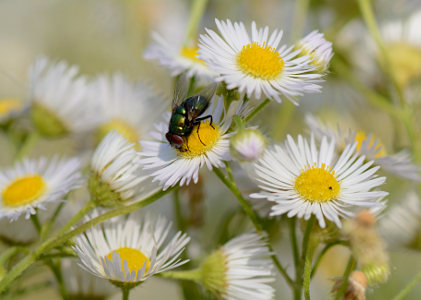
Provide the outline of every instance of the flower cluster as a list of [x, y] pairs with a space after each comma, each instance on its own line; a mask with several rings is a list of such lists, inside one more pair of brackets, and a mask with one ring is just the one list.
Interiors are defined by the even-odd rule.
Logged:
[[[367, 287], [386, 282], [393, 269], [387, 250], [405, 247], [420, 250], [421, 215], [416, 185], [421, 182], [421, 132], [416, 125], [421, 116], [420, 103], [406, 95], [418, 95], [414, 83], [419, 82], [419, 34], [413, 28], [421, 23], [419, 12], [409, 19], [408, 32], [400, 25], [372, 28], [378, 49], [370, 54], [379, 56], [379, 68], [392, 87], [361, 81], [348, 64], [352, 64], [338, 40], [338, 57], [333, 61], [333, 46], [318, 29], [299, 37], [300, 30], [289, 31], [220, 19], [198, 32], [199, 15], [204, 9], [197, 0], [184, 38], [172, 43], [173, 37], [153, 32], [151, 44], [145, 48], [143, 58], [158, 61], [174, 79], [174, 88], [165, 88], [165, 81], [159, 82], [161, 90], [156, 93], [150, 82], [133, 81], [123, 73], [83, 75], [78, 66], [40, 56], [29, 69], [27, 101], [11, 98], [0, 99], [0, 140], [2, 151], [0, 171], [0, 240], [9, 248], [0, 257], [0, 294], [12, 298], [32, 288], [10, 285], [37, 261], [47, 265], [57, 280], [57, 287], [63, 299], [104, 299], [120, 289], [124, 300], [129, 299], [129, 292], [153, 277], [192, 281], [203, 288], [180, 284], [184, 297], [189, 299], [272, 300], [280, 293], [278, 271], [291, 289], [295, 299], [310, 298], [310, 281], [324, 267], [323, 277], [329, 270], [322, 261], [330, 248], [339, 244], [348, 248], [349, 261], [344, 272], [335, 274], [332, 293], [336, 299], [364, 299]], [[371, 120], [373, 108], [366, 103], [360, 115], [369, 114], [369, 121], [361, 122], [362, 116], [349, 112], [331, 115], [322, 102], [311, 105], [318, 108], [308, 113], [308, 103], [316, 93], [322, 93], [322, 85], [330, 76], [351, 82], [362, 98], [389, 115], [378, 117], [396, 133], [388, 136]], [[343, 259], [334, 256], [329, 264], [341, 267]], [[166, 194], [171, 194], [174, 213], [169, 212]], [[370, 20], [369, 9], [363, 8], [363, 16]], [[288, 240], [282, 233], [285, 226], [289, 226]], [[291, 242], [291, 255], [282, 245]], [[387, 56], [386, 46], [398, 56]], [[337, 123], [331, 127], [323, 116]], [[161, 199], [152, 209], [145, 207]], [[165, 96], [174, 91], [171, 99]]]

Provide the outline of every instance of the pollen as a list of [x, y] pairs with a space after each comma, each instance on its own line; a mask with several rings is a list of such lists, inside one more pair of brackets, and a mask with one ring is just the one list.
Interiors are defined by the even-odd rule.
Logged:
[[270, 80], [277, 78], [281, 73], [283, 69], [285, 64], [282, 58], [279, 53], [275, 48], [268, 46], [264, 43], [261, 45], [257, 42], [253, 42], [253, 43], [243, 46], [242, 50], [238, 53], [237, 58], [237, 63], [241, 70], [248, 75], [252, 76], [259, 79]]
[[16, 99], [1, 99], [0, 102], [0, 117], [3, 116], [4, 116], [10, 113], [18, 111], [22, 108], [22, 102]]
[[[374, 148], [377, 152], [374, 157], [379, 158], [383, 157], [387, 155], [387, 153], [383, 144], [379, 142], [378, 143], [378, 139], [373, 136], [372, 136], [369, 142], [368, 147], [371, 148], [377, 139], [377, 144]], [[356, 132], [355, 140], [357, 143], [357, 147], [356, 149], [359, 153], [363, 144], [368, 138], [365, 132], [360, 130]]]
[[328, 202], [334, 199], [338, 196], [340, 189], [340, 185], [335, 177], [331, 167], [322, 164], [322, 166], [318, 167], [315, 165], [306, 167], [296, 179], [295, 182], [295, 189], [300, 195], [304, 200], [311, 202], [320, 202], [318, 203]]
[[[140, 250], [132, 248], [127, 247], [123, 247], [113, 251], [106, 256], [108, 259], [112, 261], [112, 256], [114, 252], [118, 253], [120, 256], [121, 262], [122, 272], [125, 273], [124, 266], [124, 261], [126, 261], [128, 265], [129, 271], [130, 272], [131, 272], [135, 271], [137, 275], [137, 273], [144, 265], [146, 262], [145, 271], [146, 272], [149, 270], [150, 266], [150, 262], [149, 258], [140, 251]], [[130, 274], [126, 274], [124, 275], [128, 275]]]
[[180, 52], [180, 54], [181, 56], [189, 59], [197, 63], [205, 64], [204, 63], [204, 61], [198, 58], [198, 47], [183, 47]]
[[[191, 133], [187, 138], [183, 146], [184, 147], [183, 152], [181, 151], [178, 152], [179, 155], [186, 158], [192, 158], [204, 154], [213, 148], [219, 139], [221, 134], [218, 126], [213, 122], [211, 127], [210, 122], [204, 122], [199, 125], [195, 125]], [[197, 129], [200, 125], [199, 130]]]
[[123, 120], [119, 119], [114, 119], [102, 125], [98, 128], [99, 142], [103, 138], [112, 130], [116, 131], [121, 135], [126, 138], [129, 142], [134, 143], [137, 145], [140, 138], [137, 131], [134, 127]]
[[15, 207], [25, 205], [31, 203], [35, 201], [46, 191], [47, 185], [42, 177], [38, 175], [29, 175], [17, 179], [12, 182], [1, 192], [3, 205], [11, 207]]

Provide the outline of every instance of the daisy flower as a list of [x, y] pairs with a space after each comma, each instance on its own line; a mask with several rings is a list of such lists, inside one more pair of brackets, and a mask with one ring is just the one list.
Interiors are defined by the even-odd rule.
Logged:
[[93, 100], [89, 102], [86, 78], [78, 75], [78, 67], [69, 65], [64, 61], [52, 63], [47, 58], [42, 56], [35, 61], [30, 71], [29, 79], [30, 89], [29, 96], [32, 102], [31, 118], [41, 133], [47, 136], [57, 136], [69, 133], [76, 133], [88, 131], [95, 127], [98, 121], [98, 110]]
[[323, 34], [315, 30], [310, 33], [298, 42], [295, 46], [296, 49], [302, 49], [300, 55], [308, 55], [311, 59], [311, 64], [316, 67], [319, 72], [323, 73], [327, 71], [330, 61], [333, 55], [332, 48], [332, 43], [325, 40]]
[[293, 50], [293, 47], [279, 46], [283, 32], [276, 30], [269, 36], [269, 31], [268, 27], [257, 29], [255, 22], [251, 25], [251, 37], [242, 22], [232, 24], [230, 20], [221, 21], [215, 20], [220, 35], [210, 29], [206, 29], [207, 34], [200, 35], [199, 52], [199, 57], [205, 61], [211, 70], [219, 74], [216, 80], [225, 82], [228, 89], [238, 89], [240, 93], [246, 93], [249, 98], [255, 98], [259, 99], [263, 96], [281, 103], [281, 96], [285, 97], [296, 104], [295, 99], [305, 93], [319, 92], [321, 87], [315, 83], [321, 82], [321, 74], [317, 73], [315, 68], [311, 63], [311, 58], [307, 56], [299, 56], [301, 49]]
[[162, 113], [162, 99], [154, 94], [153, 90], [140, 82], [132, 83], [123, 75], [117, 73], [110, 78], [106, 76], [99, 76], [91, 83], [90, 88], [91, 97], [97, 100], [100, 109], [99, 118], [100, 125], [98, 129], [99, 141], [111, 130], [115, 130], [132, 143], [136, 143], [145, 135], [153, 121]]
[[168, 112], [164, 117], [166, 121], [156, 124], [156, 130], [149, 134], [155, 139], [151, 141], [140, 141], [142, 149], [139, 154], [141, 158], [139, 163], [143, 164], [143, 169], [150, 172], [151, 176], [163, 186], [164, 190], [175, 185], [179, 182], [180, 186], [189, 184], [192, 179], [194, 183], [197, 183], [199, 176], [199, 169], [205, 164], [210, 171], [214, 167], [219, 168], [224, 166], [223, 162], [231, 159], [229, 149], [229, 138], [231, 134], [226, 133], [231, 123], [231, 118], [235, 110], [230, 108], [228, 112], [224, 112], [224, 104], [222, 98], [218, 98], [215, 102], [212, 101], [208, 108], [203, 114], [203, 116], [212, 115], [213, 119], [212, 123], [205, 121], [194, 127], [191, 134], [189, 135], [184, 143], [185, 148], [178, 150], [172, 147], [167, 140], [165, 136], [168, 131], [168, 126], [171, 115]]
[[11, 98], [3, 98], [5, 99], [0, 99], [0, 124], [3, 124], [13, 118], [22, 113], [25, 107], [23, 102], [17, 99]]
[[170, 235], [171, 223], [164, 218], [148, 216], [141, 218], [132, 213], [128, 218], [122, 217], [104, 222], [88, 230], [82, 235], [76, 237], [74, 249], [79, 257], [81, 262], [80, 266], [94, 275], [108, 280], [115, 284], [122, 283], [137, 285], [154, 275], [177, 267], [187, 262], [180, 259], [181, 254], [190, 239], [187, 235], [180, 232], [174, 235]]
[[98, 299], [96, 300], [106, 299], [118, 291], [114, 286], [107, 282], [87, 272], [83, 269], [79, 267], [73, 259], [62, 259], [61, 264], [61, 268], [63, 275], [63, 282], [66, 288], [68, 295], [70, 299]]
[[112, 131], [103, 139], [96, 149], [93, 155], [90, 168], [91, 172], [88, 184], [91, 195], [95, 202], [104, 207], [112, 207], [124, 203], [136, 201], [147, 193], [149, 186], [146, 181], [147, 175], [139, 175], [139, 159], [133, 144], [116, 132]]
[[310, 129], [319, 140], [323, 136], [327, 136], [335, 138], [337, 150], [341, 150], [345, 145], [357, 142], [357, 146], [356, 151], [360, 154], [365, 156], [368, 160], [372, 160], [384, 170], [398, 176], [414, 181], [421, 181], [421, 167], [413, 163], [412, 163], [410, 155], [406, 149], [394, 154], [388, 154], [385, 147], [379, 139], [370, 134], [367, 135], [363, 130], [351, 130], [345, 131], [338, 125], [336, 130], [324, 124], [316, 118], [310, 115], [306, 116], [306, 122]]
[[309, 219], [311, 215], [315, 215], [318, 220], [320, 227], [324, 228], [326, 224], [325, 219], [332, 221], [339, 227], [341, 227], [340, 217], [353, 216], [355, 208], [375, 207], [382, 204], [377, 199], [389, 194], [381, 191], [369, 191], [385, 182], [385, 177], [378, 177], [375, 173], [380, 167], [369, 168], [373, 165], [372, 161], [364, 163], [366, 157], [356, 154], [356, 143], [346, 146], [339, 158], [335, 157], [335, 140], [328, 141], [327, 137], [322, 137], [321, 146], [317, 147], [313, 135], [309, 141], [299, 135], [297, 144], [292, 137], [288, 136], [284, 147], [277, 145], [265, 151], [264, 156], [255, 163], [255, 178], [259, 184], [260, 191], [249, 196], [274, 202], [271, 215], [280, 215], [287, 213], [288, 217], [296, 216], [300, 218]]
[[409, 17], [402, 20], [394, 21], [383, 24], [380, 29], [386, 45], [391, 66], [391, 68], [396, 79], [401, 86], [404, 86], [411, 81], [416, 79], [420, 79], [421, 75], [421, 33], [419, 29], [421, 26], [421, 10], [418, 10]]
[[35, 160], [26, 159], [19, 163], [13, 168], [0, 171], [0, 218], [7, 218], [13, 221], [23, 214], [27, 218], [37, 213], [36, 209], [41, 209], [45, 210], [48, 203], [60, 202], [68, 192], [80, 186], [81, 176], [79, 171], [80, 165], [78, 159], [74, 158], [70, 159], [61, 159], [55, 157], [48, 161], [46, 158]]
[[147, 48], [144, 54], [144, 58], [148, 60], [157, 60], [161, 66], [165, 67], [171, 72], [171, 76], [176, 76], [185, 73], [188, 78], [195, 76], [202, 79], [207, 80], [213, 79], [217, 74], [212, 71], [205, 65], [204, 61], [198, 58], [198, 47], [195, 45], [189, 47], [182, 44], [184, 40], [182, 36], [163, 36], [157, 33], [153, 33], [152, 38], [153, 42]]
[[222, 299], [233, 300], [253, 299], [258, 300], [266, 300], [273, 299], [274, 295], [274, 290], [268, 283], [275, 281], [273, 266], [266, 243], [262, 237], [255, 233], [245, 233], [231, 240], [224, 245], [205, 259], [201, 267], [202, 281], [206, 288], [216, 294]]
[[[379, 27], [384, 46], [388, 54], [388, 63], [399, 86], [405, 90], [406, 87], [417, 88], [421, 75], [421, 34], [419, 30], [421, 23], [421, 11], [418, 6], [412, 9], [412, 14], [406, 14], [397, 20], [395, 11], [392, 20], [383, 20], [379, 25]], [[379, 62], [380, 54], [378, 49], [369, 31], [358, 22], [350, 22], [339, 34], [341, 38], [337, 40], [337, 45], [342, 44], [340, 47], [349, 51], [349, 56], [353, 62], [362, 71], [357, 75], [365, 81], [378, 86], [384, 75], [380, 70], [381, 62]], [[404, 4], [406, 8], [411, 6]], [[391, 12], [390, 7], [387, 9]], [[342, 38], [347, 35], [346, 39]], [[378, 7], [382, 7], [380, 3]]]
[[401, 202], [390, 207], [388, 211], [383, 215], [381, 217], [379, 223], [379, 231], [380, 233], [386, 241], [389, 247], [393, 248], [397, 248], [401, 246], [409, 246], [412, 242], [416, 241], [421, 229], [421, 211], [419, 203], [420, 200], [415, 192], [409, 192]]

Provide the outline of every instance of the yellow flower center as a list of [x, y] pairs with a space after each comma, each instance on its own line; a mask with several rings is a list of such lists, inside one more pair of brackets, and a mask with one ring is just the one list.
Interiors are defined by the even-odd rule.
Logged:
[[27, 175], [29, 176], [22, 177], [15, 180], [5, 188], [2, 192], [2, 197], [3, 205], [15, 207], [28, 204], [35, 201], [37, 199], [45, 192], [47, 186], [43, 178], [39, 175]]
[[334, 199], [338, 196], [340, 189], [340, 185], [335, 177], [331, 167], [322, 164], [322, 167], [310, 166], [306, 167], [296, 179], [295, 182], [295, 188], [298, 193], [307, 201], [312, 202], [328, 202]]
[[421, 76], [421, 48], [416, 46], [405, 43], [394, 43], [387, 46], [390, 59], [391, 66], [394, 74], [398, 82], [402, 86], [408, 85], [408, 82]]
[[[358, 130], [355, 137], [355, 141], [357, 142], [357, 146], [356, 150], [359, 152], [360, 152], [363, 142], [368, 138], [365, 132]], [[376, 158], [380, 158], [385, 156], [388, 154], [387, 153], [383, 144], [378, 141], [376, 147], [375, 145], [375, 150], [377, 150], [377, 152], [374, 157]], [[372, 136], [369, 143], [368, 147], [371, 148], [376, 140], [377, 139], [373, 136]]]
[[98, 128], [99, 141], [101, 140], [112, 130], [116, 131], [121, 135], [126, 138], [129, 142], [134, 143], [137, 145], [140, 138], [136, 129], [132, 126], [126, 122], [120, 119], [114, 119], [102, 125]]
[[197, 63], [205, 64], [204, 63], [204, 61], [198, 58], [198, 47], [183, 47], [180, 52], [181, 56], [182, 56], [191, 60]]
[[[149, 271], [150, 265], [150, 261], [148, 257], [143, 254], [140, 250], [132, 248], [124, 247], [118, 249], [113, 251], [106, 256], [108, 259], [112, 261], [112, 256], [114, 252], [117, 252], [120, 256], [122, 269], [123, 273], [125, 273], [124, 266], [124, 261], [127, 261], [128, 267], [130, 272], [135, 271], [137, 275], [137, 273], [143, 266], [146, 262], [145, 272]], [[129, 274], [124, 274], [127, 275]]]
[[0, 102], [0, 117], [5, 116], [10, 113], [17, 111], [18, 111], [23, 107], [22, 102], [16, 99], [1, 99]]
[[256, 78], [268, 80], [274, 79], [281, 74], [285, 64], [282, 58], [279, 53], [276, 49], [266, 45], [265, 44], [261, 45], [256, 42], [251, 42], [253, 43], [243, 46], [242, 50], [237, 55], [237, 62], [241, 70], [248, 75], [252, 76]]
[[211, 149], [212, 149], [219, 139], [221, 134], [218, 126], [213, 122], [211, 127], [210, 122], [202, 122], [199, 127], [199, 131], [196, 130], [199, 125], [195, 125], [191, 133], [187, 138], [184, 147], [183, 152], [181, 151], [178, 152], [179, 155], [186, 158], [192, 158], [204, 154]]
[[322, 72], [326, 71], [327, 67], [327, 65], [324, 61], [320, 60], [315, 51], [308, 47], [304, 44], [303, 43], [299, 43], [296, 49], [301, 49], [300, 56], [308, 56], [311, 61], [310, 64], [317, 68], [320, 72]]

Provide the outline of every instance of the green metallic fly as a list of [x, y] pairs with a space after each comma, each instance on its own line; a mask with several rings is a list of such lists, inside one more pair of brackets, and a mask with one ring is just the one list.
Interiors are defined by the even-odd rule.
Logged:
[[169, 124], [168, 131], [166, 134], [166, 138], [172, 147], [173, 147], [179, 151], [184, 152], [188, 150], [187, 138], [191, 133], [195, 125], [197, 125], [197, 132], [200, 142], [205, 145], [200, 138], [199, 133], [200, 124], [202, 120], [210, 119], [210, 124], [213, 129], [212, 122], [213, 122], [212, 115], [208, 115], [200, 117], [206, 110], [209, 106], [210, 101], [216, 90], [216, 84], [213, 84], [201, 90], [195, 95], [187, 98], [187, 80], [183, 74], [177, 81], [174, 92], [172, 104], [172, 113]]

